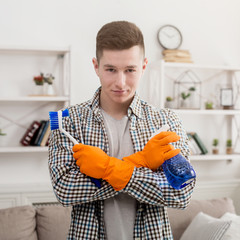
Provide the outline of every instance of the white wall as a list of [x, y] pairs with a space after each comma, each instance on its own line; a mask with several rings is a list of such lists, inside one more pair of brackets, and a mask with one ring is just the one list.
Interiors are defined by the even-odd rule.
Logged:
[[92, 67], [91, 59], [95, 54], [95, 41], [96, 33], [102, 25], [110, 21], [117, 20], [128, 20], [137, 24], [145, 35], [146, 53], [150, 63], [160, 59], [162, 50], [157, 40], [157, 33], [159, 28], [165, 24], [172, 24], [178, 27], [181, 31], [183, 35], [183, 40], [182, 49], [189, 49], [195, 62], [201, 63], [222, 64], [233, 64], [240, 65], [240, 13], [239, 15], [240, 3], [238, 0], [180, 0], [130, 0], [92, 0], [88, 1], [76, 0], [43, 0], [39, 1], [23, 0], [19, 1], [15, 0], [0, 0], [0, 25], [1, 33], [0, 44], [41, 45], [72, 45], [72, 103], [81, 102], [91, 97], [94, 91], [99, 84]]
[[[141, 29], [145, 37], [146, 53], [150, 64], [161, 59], [161, 48], [156, 37], [159, 28], [165, 24], [172, 24], [179, 28], [183, 36], [183, 43], [181, 48], [190, 50], [194, 62], [208, 64], [221, 64], [240, 65], [240, 0], [234, 0], [154, 0], [91, 0], [87, 1], [75, 0], [43, 0], [39, 1], [25, 0], [0, 0], [0, 28], [1, 32], [0, 45], [47, 46], [60, 46], [71, 45], [72, 51], [72, 64], [71, 68], [72, 82], [72, 104], [84, 101], [92, 96], [99, 83], [92, 66], [91, 60], [95, 55], [95, 41], [96, 33], [103, 24], [115, 20], [127, 20], [136, 23]], [[45, 182], [48, 175], [46, 162], [33, 163], [30, 159], [20, 162], [12, 160], [0, 164], [5, 174], [0, 175], [0, 182], [4, 183], [17, 181], [21, 183], [32, 181], [37, 182]], [[214, 171], [218, 166], [211, 163], [210, 165]], [[238, 164], [234, 163], [230, 169], [234, 170]], [[12, 165], [20, 171], [11, 171]], [[222, 169], [224, 169], [225, 163], [221, 163]], [[207, 166], [200, 167], [207, 170]], [[41, 174], [34, 174], [39, 170]], [[28, 165], [27, 169], [24, 164]]]

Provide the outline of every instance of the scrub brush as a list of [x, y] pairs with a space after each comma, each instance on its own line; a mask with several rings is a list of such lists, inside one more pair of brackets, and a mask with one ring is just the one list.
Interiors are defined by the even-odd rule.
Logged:
[[[51, 131], [59, 129], [59, 131], [66, 135], [73, 143], [74, 145], [78, 144], [78, 141], [74, 138], [64, 129], [63, 130], [62, 123], [62, 118], [65, 117], [69, 117], [69, 113], [68, 109], [66, 109], [62, 111], [60, 110], [56, 112], [50, 111], [52, 112], [49, 112], [50, 125]], [[91, 181], [99, 188], [101, 188], [101, 181], [99, 179], [91, 178]], [[83, 141], [82, 142], [84, 145]]]
[[[180, 189], [186, 186], [192, 182], [196, 177], [196, 174], [193, 168], [187, 159], [186, 159], [180, 154], [177, 155], [165, 161], [162, 165], [162, 167], [168, 181], [172, 187], [176, 189]], [[169, 130], [170, 127], [166, 124], [161, 127], [158, 131], [154, 133], [152, 137], [161, 132]]]

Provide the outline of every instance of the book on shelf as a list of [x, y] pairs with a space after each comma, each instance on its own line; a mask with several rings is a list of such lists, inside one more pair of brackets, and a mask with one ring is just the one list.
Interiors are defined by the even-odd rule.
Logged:
[[41, 143], [45, 134], [49, 124], [49, 121], [44, 121], [42, 128], [42, 132], [41, 132], [40, 136], [36, 145], [39, 146], [41, 146]]
[[22, 145], [27, 146], [46, 146], [50, 135], [50, 126], [49, 121], [43, 120], [39, 121], [34, 121], [30, 126], [20, 141]]
[[50, 136], [51, 130], [49, 121], [48, 120], [47, 128], [44, 134], [43, 135], [42, 140], [40, 144], [40, 146], [43, 146], [41, 147], [46, 146], [48, 145], [48, 141]]
[[38, 145], [40, 141], [40, 139], [42, 135], [47, 121], [43, 120], [40, 121], [41, 125], [39, 128], [36, 138], [34, 139], [33, 146], [38, 146]]
[[175, 49], [177, 50], [172, 50], [166, 49], [168, 50], [163, 50], [162, 55], [163, 53], [163, 59], [167, 62], [176, 62], [189, 63], [193, 63], [190, 52], [187, 50], [181, 50]]
[[[200, 154], [207, 154], [208, 152], [208, 151], [206, 147], [202, 141], [199, 136], [196, 132], [189, 132], [188, 134], [189, 140], [192, 139], [194, 139], [196, 144], [197, 144], [197, 145], [201, 152]], [[191, 142], [193, 142], [192, 140]]]
[[33, 138], [41, 125], [41, 123], [37, 121], [33, 121], [27, 130], [24, 134], [20, 141], [20, 143], [24, 146], [28, 146], [30, 145]]
[[202, 154], [202, 151], [201, 150], [194, 139], [190, 133], [186, 134], [188, 135], [189, 141], [189, 148], [192, 155], [198, 155]]

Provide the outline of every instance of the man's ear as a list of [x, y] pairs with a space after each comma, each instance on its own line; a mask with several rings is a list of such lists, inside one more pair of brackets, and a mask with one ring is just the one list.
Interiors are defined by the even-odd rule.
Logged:
[[145, 70], [148, 63], [148, 59], [146, 57], [143, 62], [143, 69], [142, 67], [143, 71]]
[[96, 74], [99, 76], [99, 66], [98, 62], [96, 58], [93, 58], [92, 61]]

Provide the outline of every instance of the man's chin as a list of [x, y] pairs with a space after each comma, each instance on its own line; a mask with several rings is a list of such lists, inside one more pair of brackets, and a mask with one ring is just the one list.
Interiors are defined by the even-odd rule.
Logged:
[[133, 98], [133, 96], [117, 96], [116, 98], [116, 95], [113, 99], [115, 103], [124, 104], [130, 104]]

